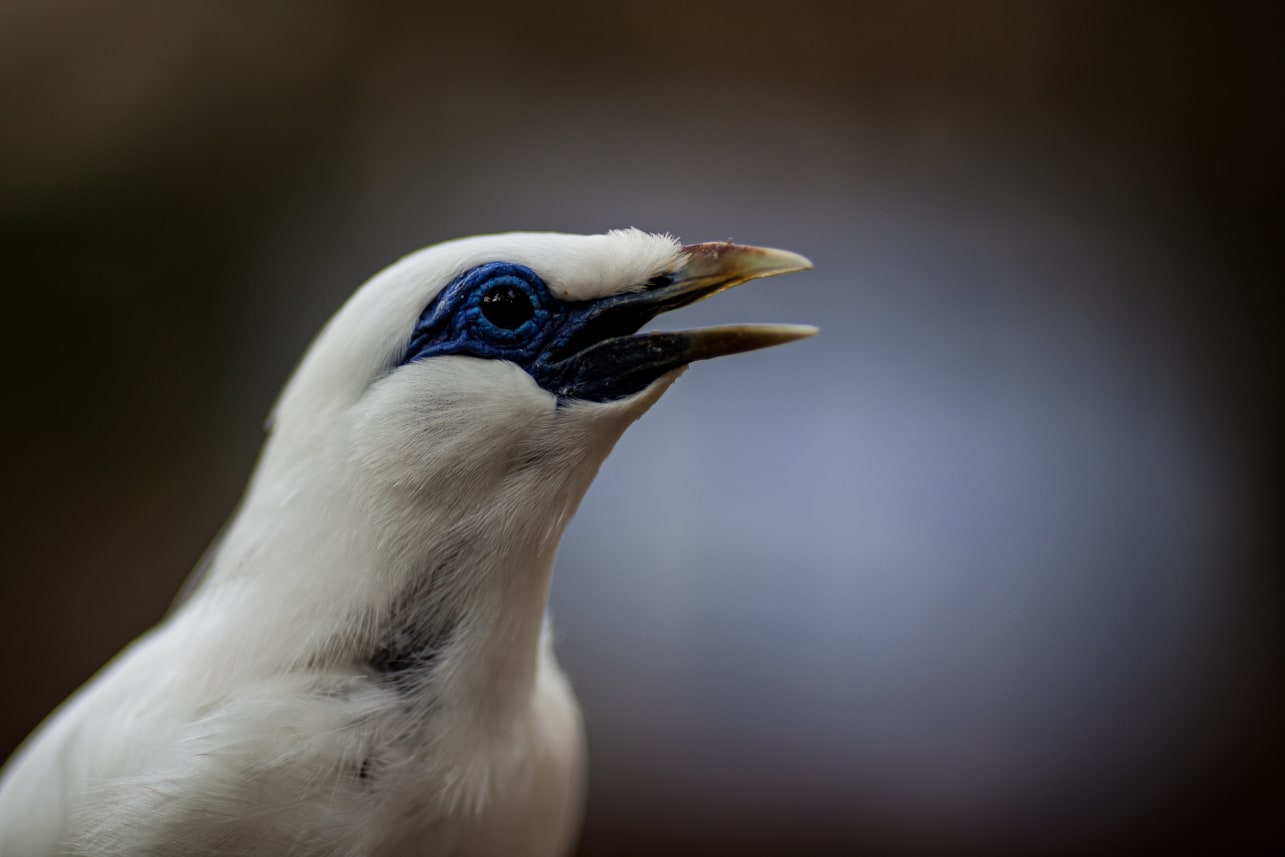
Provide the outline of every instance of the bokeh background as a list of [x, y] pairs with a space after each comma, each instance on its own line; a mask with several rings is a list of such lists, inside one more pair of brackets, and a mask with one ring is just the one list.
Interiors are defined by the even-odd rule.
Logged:
[[552, 594], [562, 656], [585, 706], [593, 753], [583, 855], [1168, 853], [1269, 853], [1283, 818], [1276, 466], [1279, 462], [1279, 317], [1268, 310], [1280, 282], [1278, 89], [1269, 78], [1280, 32], [1258, 7], [1176, 3], [560, 3], [361, 4], [7, 0], [0, 8], [0, 230], [3, 264], [6, 482], [1, 586], [2, 756], [113, 653], [156, 620], [239, 496], [275, 394], [317, 328], [359, 282], [406, 251], [458, 235], [520, 228], [589, 232], [624, 226], [792, 248], [814, 259], [815, 272], [754, 284], [663, 321], [668, 326], [754, 320], [819, 324], [815, 340], [695, 367], [617, 447], [565, 538]]

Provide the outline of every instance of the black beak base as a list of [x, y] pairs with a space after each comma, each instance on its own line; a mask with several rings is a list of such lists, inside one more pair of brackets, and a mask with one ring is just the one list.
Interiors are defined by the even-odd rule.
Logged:
[[695, 361], [773, 346], [816, 334], [817, 329], [809, 326], [772, 324], [736, 325], [672, 332], [634, 333], [659, 314], [685, 306], [752, 279], [811, 268], [811, 263], [802, 256], [784, 251], [720, 243], [685, 246], [683, 262], [672, 274], [655, 279], [642, 291], [613, 296], [594, 303], [575, 330], [541, 368], [542, 385], [563, 400], [613, 401], [634, 395], [670, 371]]

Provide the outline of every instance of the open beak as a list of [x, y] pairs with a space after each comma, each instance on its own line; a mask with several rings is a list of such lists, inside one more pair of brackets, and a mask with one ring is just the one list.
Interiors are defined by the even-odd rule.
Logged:
[[584, 399], [602, 402], [632, 396], [666, 373], [691, 362], [780, 344], [816, 334], [813, 326], [777, 324], [741, 324], [680, 331], [636, 334], [637, 330], [663, 312], [677, 309], [754, 279], [812, 268], [808, 259], [788, 251], [724, 243], [705, 243], [685, 246], [681, 263], [670, 273], [654, 279], [641, 291], [616, 295], [593, 303], [574, 332], [544, 368], [551, 382], [547, 387], [564, 399]]

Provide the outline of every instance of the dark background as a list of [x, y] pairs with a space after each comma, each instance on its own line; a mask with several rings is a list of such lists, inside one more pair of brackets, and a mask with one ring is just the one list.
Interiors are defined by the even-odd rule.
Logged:
[[619, 445], [566, 536], [552, 593], [562, 657], [586, 707], [593, 763], [582, 854], [973, 854], [1173, 852], [1264, 853], [1281, 834], [1282, 762], [1275, 487], [1281, 382], [1272, 294], [1280, 288], [1280, 88], [1270, 77], [1279, 31], [1265, 13], [1218, 4], [1020, 3], [560, 4], [158, 3], [19, 0], [0, 5], [0, 249], [4, 263], [5, 509], [0, 744], [6, 752], [121, 646], [155, 622], [239, 496], [275, 394], [317, 328], [359, 282], [406, 251], [458, 235], [520, 228], [591, 232], [623, 226], [786, 247], [811, 256], [815, 272], [753, 285], [664, 321], [675, 326], [744, 320], [818, 323], [823, 334], [802, 344], [695, 367]]

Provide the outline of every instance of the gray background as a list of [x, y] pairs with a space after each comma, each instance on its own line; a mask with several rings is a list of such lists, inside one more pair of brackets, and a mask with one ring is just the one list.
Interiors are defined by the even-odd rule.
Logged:
[[818, 324], [823, 334], [807, 342], [694, 367], [610, 457], [563, 542], [552, 597], [562, 656], [585, 706], [593, 751], [584, 854], [951, 854], [1257, 848], [1280, 807], [1278, 549], [1267, 520], [1280, 382], [1268, 290], [1279, 286], [1278, 239], [1266, 216], [1282, 195], [1267, 19], [1182, 4], [833, 3], [452, 5], [19, 2], [0, 5], [0, 237], [3, 243], [7, 478], [0, 630], [5, 686], [0, 743], [6, 753], [62, 698], [157, 618], [240, 494], [274, 396], [319, 325], [363, 279], [408, 250], [458, 235], [523, 228], [589, 232], [624, 226], [790, 248], [812, 257], [816, 271], [755, 284], [660, 321], [663, 327], [757, 320]]

